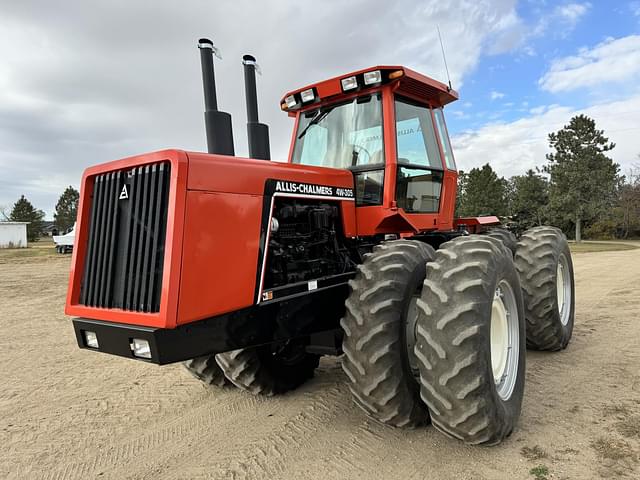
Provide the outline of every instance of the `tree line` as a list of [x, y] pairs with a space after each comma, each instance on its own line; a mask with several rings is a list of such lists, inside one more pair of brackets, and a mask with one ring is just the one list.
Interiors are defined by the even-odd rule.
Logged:
[[[44, 234], [44, 211], [37, 209], [23, 194], [15, 203], [9, 213], [4, 209], [0, 209], [0, 215], [4, 221], [29, 222], [27, 226], [27, 240], [30, 242], [38, 241], [40, 237]], [[79, 192], [71, 186], [68, 186], [59, 198], [55, 208], [54, 219], [54, 224], [59, 233], [63, 233], [69, 230], [73, 226], [76, 221], [77, 211], [79, 199]]]
[[621, 175], [619, 165], [606, 155], [615, 147], [604, 134], [603, 130], [598, 130], [594, 120], [584, 115], [572, 117], [568, 125], [548, 136], [551, 153], [546, 155], [546, 162], [541, 169], [527, 171], [523, 174], [506, 179], [498, 176], [489, 164], [459, 174], [456, 216], [496, 215], [518, 233], [537, 225], [550, 224], [560, 227], [568, 237], [580, 242], [583, 236], [594, 239], [631, 238], [640, 236], [640, 176], [632, 172], [627, 176]]

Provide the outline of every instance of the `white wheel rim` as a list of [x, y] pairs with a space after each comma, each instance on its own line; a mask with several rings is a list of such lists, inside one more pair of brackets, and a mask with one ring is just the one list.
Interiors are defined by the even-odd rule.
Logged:
[[571, 281], [569, 273], [568, 262], [565, 255], [561, 254], [558, 260], [556, 278], [557, 306], [561, 323], [565, 326], [568, 324], [570, 315], [571, 303], [571, 297], [572, 293], [571, 288]]
[[508, 400], [513, 392], [517, 377], [520, 333], [517, 306], [512, 287], [503, 279], [496, 288], [492, 305], [490, 332], [491, 348], [491, 362], [493, 375], [498, 395], [504, 400]]

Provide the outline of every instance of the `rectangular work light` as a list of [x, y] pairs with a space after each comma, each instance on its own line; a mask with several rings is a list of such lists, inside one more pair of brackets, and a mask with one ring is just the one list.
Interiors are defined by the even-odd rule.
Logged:
[[341, 79], [341, 83], [343, 91], [347, 91], [352, 90], [358, 87], [358, 85], [357, 80], [355, 76], [351, 76], [343, 79]]
[[138, 339], [134, 338], [130, 344], [133, 355], [140, 358], [151, 359], [150, 345], [148, 341], [143, 339]]
[[315, 99], [315, 95], [313, 89], [307, 89], [309, 90], [302, 91], [300, 95], [301, 95], [302, 102], [305, 103], [312, 101]]
[[381, 81], [381, 71], [379, 70], [374, 70], [376, 71], [365, 72], [364, 75], [364, 81], [365, 85], [370, 85], [378, 83], [382, 82]]
[[285, 98], [285, 99], [286, 106], [289, 108], [293, 108], [295, 105], [296, 107], [297, 102], [294, 96], [295, 95], [290, 95]]

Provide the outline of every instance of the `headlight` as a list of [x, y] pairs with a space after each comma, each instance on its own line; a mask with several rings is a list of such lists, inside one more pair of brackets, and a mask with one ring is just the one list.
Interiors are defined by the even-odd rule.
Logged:
[[134, 356], [141, 358], [151, 359], [150, 345], [148, 341], [143, 339], [138, 339], [134, 338], [130, 344], [132, 352], [133, 352]]
[[86, 347], [94, 348], [96, 349], [99, 348], [99, 344], [96, 333], [91, 331], [84, 331], [83, 333]]

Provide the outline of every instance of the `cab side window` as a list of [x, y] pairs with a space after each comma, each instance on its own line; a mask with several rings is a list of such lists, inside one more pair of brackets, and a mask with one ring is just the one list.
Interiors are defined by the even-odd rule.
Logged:
[[408, 213], [435, 213], [439, 211], [439, 207], [443, 175], [444, 170], [430, 108], [412, 101], [401, 97], [396, 97], [395, 103], [396, 121], [397, 159], [398, 163], [396, 183], [396, 200], [398, 207], [402, 208]]
[[428, 107], [413, 103], [409, 100], [397, 97], [395, 102], [396, 120], [397, 155], [399, 163], [403, 162], [409, 164], [442, 169], [442, 167], [430, 111]]

